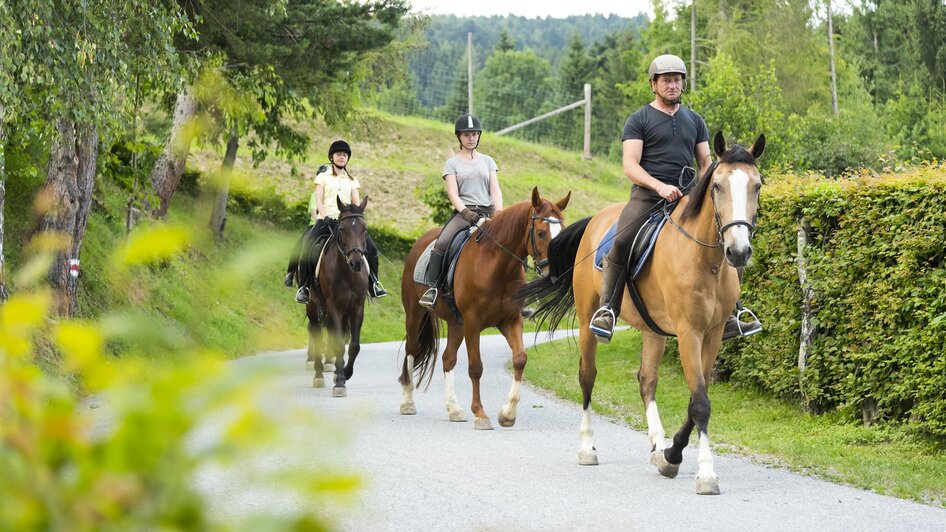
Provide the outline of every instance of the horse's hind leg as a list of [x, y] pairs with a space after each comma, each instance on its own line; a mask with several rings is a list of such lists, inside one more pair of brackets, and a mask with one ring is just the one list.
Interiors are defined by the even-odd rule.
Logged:
[[463, 340], [463, 333], [461, 327], [453, 324], [448, 324], [448, 330], [447, 343], [442, 357], [445, 382], [445, 403], [450, 421], [459, 422], [464, 422], [468, 419], [457, 401], [455, 389], [455, 369], [457, 362], [457, 352]]
[[416, 407], [412, 397], [413, 387], [414, 357], [411, 355], [406, 355], [402, 364], [402, 371], [399, 380], [401, 382], [403, 394], [400, 409], [400, 414], [405, 415], [412, 415], [416, 414]]
[[510, 427], [515, 424], [517, 415], [517, 406], [520, 400], [520, 390], [524, 368], [527, 362], [527, 356], [522, 339], [522, 321], [520, 317], [509, 324], [505, 324], [500, 330], [511, 349], [514, 373], [513, 381], [505, 404], [502, 408], [498, 417], [499, 424], [504, 427]]
[[646, 332], [642, 332], [642, 345], [641, 364], [638, 375], [640, 394], [646, 414], [646, 418], [648, 426], [648, 438], [652, 446], [650, 458], [651, 463], [657, 466], [660, 473], [670, 478], [674, 478], [679, 470], [679, 461], [674, 463], [668, 462], [664, 454], [666, 446], [665, 432], [660, 418], [656, 400], [656, 390], [658, 382], [658, 369], [666, 347], [666, 338]]
[[598, 459], [593, 436], [591, 404], [592, 393], [596, 378], [596, 362], [597, 340], [587, 324], [588, 319], [580, 320], [579, 337], [580, 358], [579, 363], [579, 381], [582, 393], [582, 415], [579, 433], [580, 438], [579, 465], [598, 465]]
[[324, 348], [323, 331], [317, 318], [313, 320], [310, 316], [308, 324], [309, 340], [307, 352], [307, 368], [312, 364], [311, 368], [315, 370], [312, 386], [316, 388], [321, 388], [325, 386], [323, 372], [323, 358]]
[[468, 318], [464, 326], [464, 333], [469, 363], [468, 372], [472, 386], [472, 396], [471, 409], [474, 415], [474, 429], [481, 430], [493, 430], [490, 419], [486, 413], [482, 404], [480, 390], [480, 382], [483, 372], [483, 365], [479, 347], [482, 328], [479, 324], [474, 323]]

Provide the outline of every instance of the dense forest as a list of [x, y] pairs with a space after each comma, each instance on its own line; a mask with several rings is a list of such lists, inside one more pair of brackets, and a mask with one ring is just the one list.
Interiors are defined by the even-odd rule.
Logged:
[[[375, 102], [386, 110], [447, 120], [467, 110], [466, 34], [474, 33], [474, 109], [491, 131], [500, 129], [583, 98], [583, 83], [593, 85], [592, 153], [618, 159], [620, 130], [628, 113], [652, 99], [645, 75], [650, 59], [665, 52], [681, 56], [691, 69], [685, 103], [703, 114], [711, 130], [723, 130], [729, 137], [746, 143], [763, 131], [771, 140], [766, 167], [839, 174], [849, 169], [892, 167], [908, 162], [946, 157], [946, 46], [946, 4], [938, 0], [856, 1], [829, 16], [828, 3], [804, 0], [726, 1], [697, 0], [693, 2], [656, 1], [653, 20], [586, 17], [563, 19], [525, 19], [521, 17], [432, 17], [425, 32], [425, 41], [412, 52], [409, 75], [390, 82]], [[582, 111], [576, 110], [515, 132], [517, 136], [578, 150], [582, 147]], [[695, 44], [695, 65], [691, 60], [691, 42]]]

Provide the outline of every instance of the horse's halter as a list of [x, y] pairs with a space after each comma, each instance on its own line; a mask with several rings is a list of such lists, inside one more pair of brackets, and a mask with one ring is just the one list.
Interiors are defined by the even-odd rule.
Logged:
[[[749, 231], [749, 240], [751, 241], [756, 231], [756, 227], [755, 223], [758, 216], [758, 209], [754, 215], [752, 222], [741, 220], [732, 221], [726, 224], [722, 224], [718, 209], [716, 198], [716, 188], [715, 184], [710, 184], [710, 193], [714, 211], [714, 220], [717, 232], [717, 242], [713, 244], [706, 243], [691, 235], [672, 219], [669, 207], [670, 203], [664, 202], [663, 211], [665, 218], [679, 231], [689, 239], [704, 247], [713, 248], [722, 248], [724, 241], [723, 233], [732, 228], [738, 226], [746, 226]], [[706, 174], [712, 175], [720, 162], [714, 161]]]
[[[349, 256], [353, 253], [360, 253], [364, 256], [367, 250], [355, 247], [346, 250], [342, 245], [340, 235], [334, 234], [336, 246], [347, 262], [350, 261]], [[337, 222], [340, 225], [342, 221], [351, 218], [364, 218], [364, 214], [352, 213], [340, 217]]]

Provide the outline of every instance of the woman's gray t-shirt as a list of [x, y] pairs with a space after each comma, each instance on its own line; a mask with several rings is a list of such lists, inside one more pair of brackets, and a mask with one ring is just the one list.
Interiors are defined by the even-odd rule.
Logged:
[[489, 179], [492, 171], [499, 172], [494, 160], [488, 155], [477, 153], [476, 158], [472, 160], [459, 157], [455, 155], [446, 161], [442, 175], [443, 179], [447, 175], [455, 175], [457, 179], [459, 198], [466, 205], [491, 206], [490, 185]]

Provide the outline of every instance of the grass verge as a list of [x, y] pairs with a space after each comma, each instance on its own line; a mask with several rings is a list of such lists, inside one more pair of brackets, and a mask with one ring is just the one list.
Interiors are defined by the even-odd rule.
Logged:
[[[847, 423], [833, 415], [813, 415], [752, 389], [728, 383], [713, 383], [710, 389], [713, 416], [710, 425], [710, 437], [717, 452], [739, 455], [757, 462], [816, 476], [831, 481], [940, 507], [946, 506], [946, 448], [900, 428], [888, 426], [865, 426]], [[592, 404], [595, 412], [609, 419], [626, 424], [637, 430], [646, 431], [646, 421], [636, 379], [640, 361], [640, 337], [636, 331], [619, 332], [611, 344], [598, 347], [597, 375]], [[579, 424], [581, 393], [577, 377], [579, 356], [575, 339], [539, 345], [529, 351], [527, 381], [575, 404], [575, 425]], [[689, 396], [678, 359], [667, 357], [661, 365], [657, 398], [665, 428], [670, 437], [682, 423]], [[640, 460], [647, 460], [647, 449], [641, 449]], [[685, 458], [694, 461], [696, 452], [691, 450]], [[696, 444], [695, 433], [690, 445]]]

